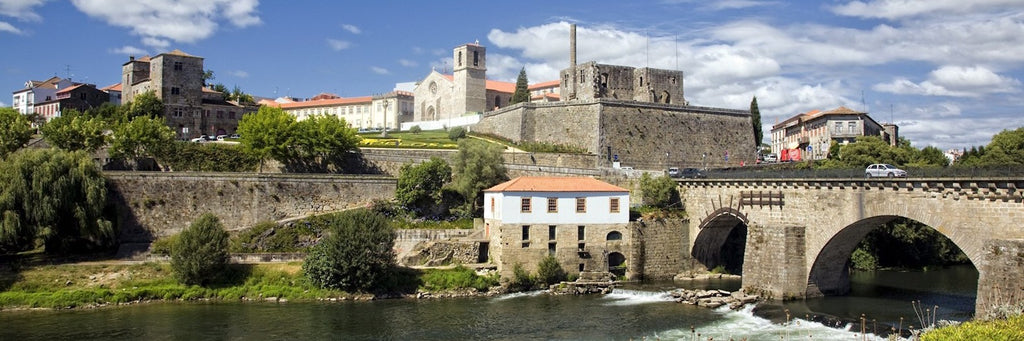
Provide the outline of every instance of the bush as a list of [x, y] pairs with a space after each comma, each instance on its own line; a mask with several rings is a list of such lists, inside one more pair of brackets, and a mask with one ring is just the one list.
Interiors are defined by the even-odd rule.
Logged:
[[495, 277], [481, 276], [477, 275], [474, 270], [462, 266], [458, 266], [450, 270], [429, 270], [423, 276], [423, 287], [429, 290], [445, 290], [467, 288], [472, 288], [478, 291], [486, 291], [492, 286], [497, 285], [497, 281]]
[[369, 210], [356, 210], [325, 218], [329, 229], [327, 234], [308, 254], [303, 264], [303, 269], [307, 277], [313, 284], [323, 288], [332, 288], [350, 291], [366, 291], [379, 288], [389, 276], [389, 272], [395, 263], [395, 257], [392, 247], [395, 237], [395, 232], [386, 218]]
[[535, 278], [519, 264], [515, 264], [513, 268], [513, 276], [508, 285], [509, 290], [514, 291], [527, 291], [533, 289], [536, 283]]
[[549, 256], [545, 258], [538, 264], [537, 279], [541, 284], [548, 285], [554, 284], [567, 280], [567, 275], [555, 257], [549, 255]]
[[422, 132], [422, 130], [419, 125], [415, 125], [409, 129], [409, 132], [413, 134], [418, 134]]
[[281, 226], [274, 222], [270, 221], [264, 221], [251, 228], [243, 231], [231, 239], [230, 248], [231, 252], [243, 253], [266, 252], [294, 252], [299, 250], [299, 233], [298, 228], [286, 226]]
[[181, 232], [171, 251], [171, 265], [177, 279], [181, 282], [188, 285], [201, 285], [212, 282], [225, 268], [228, 262], [228, 235], [217, 217], [209, 212], [202, 215], [186, 229]]
[[660, 176], [656, 178], [652, 178], [648, 173], [644, 173], [641, 177], [640, 182], [640, 189], [642, 193], [642, 201], [644, 205], [662, 208], [666, 208], [678, 206], [681, 202], [678, 190], [676, 188], [676, 182], [666, 175]]
[[173, 235], [162, 237], [152, 242], [149, 249], [151, 254], [157, 255], [170, 256], [172, 252], [173, 247], [177, 242], [180, 234]]
[[461, 127], [455, 127], [448, 129], [448, 135], [450, 140], [456, 141], [458, 140], [466, 137], [466, 132], [465, 128]]
[[1020, 340], [1024, 339], [1024, 315], [1018, 315], [1004, 320], [982, 321], [972, 321], [963, 323], [959, 325], [945, 327], [926, 332], [921, 336], [921, 340], [929, 341], [930, 340]]

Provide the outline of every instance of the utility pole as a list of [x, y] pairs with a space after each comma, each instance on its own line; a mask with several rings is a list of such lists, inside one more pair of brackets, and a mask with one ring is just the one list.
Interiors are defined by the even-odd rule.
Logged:
[[384, 124], [383, 131], [381, 136], [384, 138], [388, 137], [387, 136], [387, 129], [388, 131], [387, 123], [387, 119], [389, 103], [387, 96], [384, 96], [383, 101], [384, 99], [383, 106], [384, 111], [383, 116], [383, 120]]

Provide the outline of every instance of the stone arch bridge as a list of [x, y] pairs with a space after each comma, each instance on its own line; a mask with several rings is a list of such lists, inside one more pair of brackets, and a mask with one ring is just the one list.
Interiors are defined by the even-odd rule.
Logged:
[[930, 226], [951, 240], [968, 256], [979, 273], [976, 307], [976, 315], [982, 316], [996, 306], [1024, 301], [1024, 205], [1022, 201], [1024, 178], [988, 178], [984, 179], [778, 179], [756, 179], [748, 180], [712, 179], [678, 180], [680, 195], [690, 220], [688, 230], [690, 253], [698, 260], [715, 258], [734, 229], [746, 229], [742, 268], [744, 288], [777, 299], [794, 299], [849, 292], [847, 261], [858, 243], [873, 229], [899, 217], [909, 218]]

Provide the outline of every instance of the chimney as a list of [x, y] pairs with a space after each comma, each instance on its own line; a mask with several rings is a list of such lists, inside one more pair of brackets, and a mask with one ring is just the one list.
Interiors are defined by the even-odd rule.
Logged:
[[576, 54], [576, 25], [571, 23], [570, 28], [570, 66], [575, 67], [577, 63]]
[[134, 55], [130, 55], [129, 57], [130, 59], [128, 60], [133, 61], [135, 60], [135, 59]]

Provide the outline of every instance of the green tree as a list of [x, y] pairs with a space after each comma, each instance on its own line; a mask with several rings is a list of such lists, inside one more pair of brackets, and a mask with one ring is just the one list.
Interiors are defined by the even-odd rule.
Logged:
[[154, 92], [150, 91], [135, 96], [133, 101], [127, 104], [126, 115], [128, 118], [132, 118], [142, 116], [153, 118], [160, 118], [164, 116], [164, 105], [160, 98], [157, 97]]
[[50, 122], [44, 125], [41, 130], [44, 137], [51, 145], [69, 151], [83, 150], [92, 153], [102, 147], [106, 142], [107, 123], [101, 117], [91, 117], [72, 109], [65, 109], [61, 116], [53, 118]]
[[279, 108], [267, 106], [261, 106], [257, 112], [244, 115], [239, 123], [237, 131], [241, 136], [240, 141], [245, 150], [260, 159], [260, 171], [264, 160], [269, 157], [279, 160], [287, 160], [293, 158], [292, 147], [296, 139], [296, 122], [293, 116]]
[[255, 102], [252, 96], [243, 92], [240, 87], [236, 85], [233, 89], [231, 93], [230, 98], [235, 101], [241, 103], [253, 103]]
[[357, 210], [346, 212], [327, 218], [328, 232], [311, 250], [303, 263], [303, 270], [312, 283], [323, 288], [332, 288], [350, 291], [367, 291], [380, 288], [395, 264], [395, 255], [392, 248], [396, 233], [386, 218], [369, 210]]
[[642, 203], [647, 206], [666, 208], [676, 206], [681, 202], [678, 191], [676, 188], [676, 183], [669, 176], [665, 175], [657, 177], [652, 177], [645, 172], [640, 179], [640, 189], [643, 196]]
[[511, 98], [509, 103], [510, 105], [518, 103], [529, 102], [530, 100], [530, 94], [528, 88], [528, 84], [527, 75], [524, 66], [521, 70], [517, 78], [516, 87], [514, 92]]
[[205, 213], [184, 230], [180, 234], [171, 250], [171, 265], [176, 278], [181, 282], [188, 285], [204, 285], [216, 280], [225, 269], [229, 259], [228, 250], [228, 234], [224, 229], [218, 217], [210, 213]]
[[427, 212], [436, 213], [441, 212], [430, 212], [443, 206], [443, 186], [452, 180], [452, 170], [446, 161], [438, 157], [433, 157], [428, 161], [417, 165], [409, 164], [402, 165], [395, 193], [395, 199], [398, 204], [420, 215]]
[[759, 147], [762, 143], [763, 135], [761, 117], [759, 110], [756, 95], [752, 100], [750, 107], [751, 119], [753, 127], [755, 147]]
[[205, 86], [209, 84], [209, 81], [211, 81], [215, 79], [214, 71], [210, 70], [204, 70], [201, 77], [203, 81], [203, 85]]
[[933, 146], [928, 146], [918, 151], [915, 152], [913, 161], [906, 166], [917, 168], [934, 167], [945, 167], [949, 165], [949, 160], [941, 150]]
[[0, 108], [0, 159], [24, 146], [30, 140], [33, 130], [30, 123], [27, 118], [12, 108]]
[[546, 286], [553, 284], [559, 283], [567, 279], [567, 275], [555, 257], [548, 255], [550, 256], [546, 257], [538, 264], [537, 277], [538, 282]]
[[355, 129], [349, 128], [345, 120], [333, 115], [313, 115], [304, 120], [295, 122], [290, 131], [295, 134], [294, 143], [294, 149], [290, 156], [298, 159], [292, 161], [315, 166], [321, 170], [328, 170], [330, 165], [340, 165], [343, 156], [350, 151], [356, 149], [360, 138], [356, 134]]
[[110, 138], [110, 146], [109, 153], [112, 158], [125, 159], [130, 163], [132, 169], [136, 169], [139, 161], [146, 157], [154, 157], [160, 149], [174, 142], [174, 133], [164, 122], [163, 118], [152, 118], [148, 116], [136, 116], [128, 123], [118, 126]]
[[46, 253], [69, 253], [111, 247], [115, 242], [116, 236], [113, 224], [102, 215], [107, 202], [107, 190], [104, 177], [90, 156], [83, 151], [71, 152], [55, 149], [25, 150], [13, 154], [4, 162], [0, 163], [0, 242], [0, 252], [7, 253], [32, 249], [36, 239], [42, 240]]
[[211, 90], [219, 92], [222, 94], [222, 99], [226, 101], [231, 100], [231, 92], [227, 89], [225, 85], [220, 83], [219, 83], [211, 85]]
[[502, 154], [504, 148], [500, 145], [477, 141], [470, 139], [461, 139], [458, 144], [458, 151], [453, 160], [453, 181], [449, 186], [467, 200], [467, 208], [475, 212], [477, 208], [477, 201], [482, 190], [498, 184], [509, 179], [508, 178]]
[[914, 153], [914, 149], [908, 145], [903, 147], [893, 147], [887, 142], [876, 136], [862, 136], [857, 138], [856, 142], [841, 146], [838, 153], [839, 157], [834, 159], [830, 159], [827, 163], [828, 167], [835, 168], [861, 168], [876, 163], [887, 163], [899, 166], [906, 164], [911, 160]]

